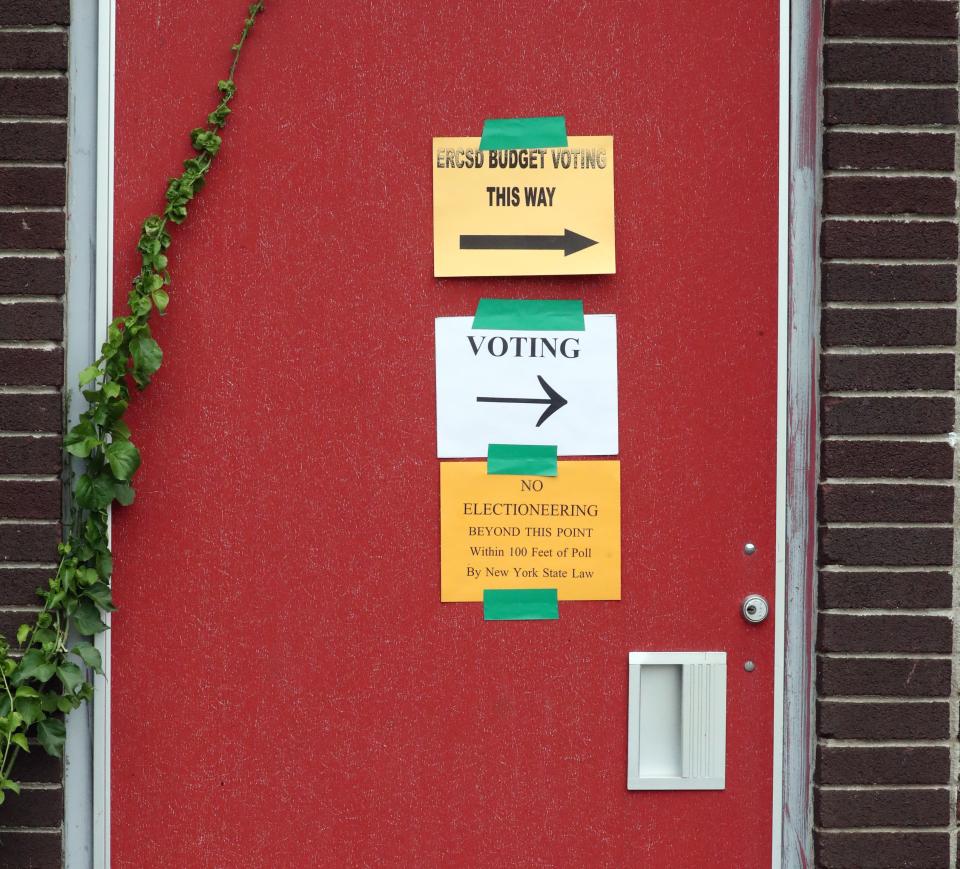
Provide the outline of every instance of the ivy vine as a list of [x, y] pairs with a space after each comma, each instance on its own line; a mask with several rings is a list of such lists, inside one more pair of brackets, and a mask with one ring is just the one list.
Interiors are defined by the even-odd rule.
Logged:
[[114, 610], [110, 585], [112, 561], [108, 538], [108, 510], [114, 501], [125, 506], [134, 502], [131, 480], [142, 461], [123, 417], [131, 399], [130, 379], [139, 391], [146, 388], [162, 363], [163, 354], [149, 327], [152, 312], [163, 315], [170, 301], [166, 288], [170, 283], [167, 253], [171, 240], [167, 224], [181, 224], [187, 219], [188, 205], [201, 188], [220, 147], [236, 87], [234, 79], [241, 51], [264, 4], [262, 0], [249, 5], [240, 38], [231, 48], [233, 57], [227, 78], [218, 82], [219, 102], [207, 118], [207, 126], [194, 129], [189, 136], [195, 154], [183, 162], [184, 172], [168, 182], [164, 212], [145, 219], [137, 245], [142, 264], [127, 298], [129, 313], [111, 321], [99, 358], [78, 375], [87, 408], [63, 441], [66, 452], [82, 462], [82, 472], [73, 481], [69, 513], [58, 549], [59, 565], [46, 587], [37, 590], [43, 604], [33, 623], [21, 625], [16, 636], [17, 649], [0, 634], [0, 804], [8, 792], [20, 793], [19, 784], [10, 777], [20, 751], [29, 752], [31, 736], [51, 755], [62, 756], [66, 733], [63, 716], [93, 696], [92, 672], [102, 673], [101, 655], [90, 639], [107, 629], [101, 614]]

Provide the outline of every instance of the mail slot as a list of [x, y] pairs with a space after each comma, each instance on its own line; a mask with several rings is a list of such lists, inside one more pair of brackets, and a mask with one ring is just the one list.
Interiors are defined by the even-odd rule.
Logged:
[[725, 786], [726, 702], [726, 652], [631, 652], [629, 658], [628, 743], [628, 789], [633, 790], [723, 790]]

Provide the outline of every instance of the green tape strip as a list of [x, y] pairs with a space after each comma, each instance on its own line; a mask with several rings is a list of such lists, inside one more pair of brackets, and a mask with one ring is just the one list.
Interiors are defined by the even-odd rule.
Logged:
[[548, 445], [488, 444], [487, 471], [488, 475], [521, 475], [557, 477], [557, 445]]
[[559, 331], [585, 331], [585, 326], [582, 300], [517, 300], [481, 298], [478, 303], [472, 326], [475, 329]]
[[479, 150], [489, 150], [525, 149], [553, 147], [567, 148], [568, 143], [564, 116], [496, 119], [485, 119]]
[[557, 589], [483, 589], [484, 620], [543, 620], [559, 618]]

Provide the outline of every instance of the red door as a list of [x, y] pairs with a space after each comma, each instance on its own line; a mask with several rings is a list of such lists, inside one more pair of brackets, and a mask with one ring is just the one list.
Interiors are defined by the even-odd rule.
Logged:
[[[174, 235], [170, 310], [154, 331], [165, 352], [163, 369], [130, 416], [143, 456], [135, 506], [115, 512], [116, 588], [112, 669], [112, 847], [115, 866], [760, 867], [771, 865], [774, 623], [749, 626], [738, 613], [746, 593], [775, 593], [778, 5], [654, 0], [584, 3], [301, 3], [273, 0], [244, 50], [223, 151], [186, 225]], [[562, 603], [558, 622], [484, 622], [481, 604], [439, 603], [439, 463], [436, 457], [433, 318], [474, 313], [479, 297], [584, 299], [586, 313], [615, 313], [618, 323], [622, 484], [622, 601]], [[571, 135], [613, 134], [616, 143], [617, 275], [567, 278], [434, 279], [432, 270], [431, 143], [433, 136], [479, 135], [485, 117], [565, 114]], [[210, 112], [246, 7], [245, 0], [124, 1], [118, 11], [116, 166], [117, 299], [134, 273], [137, 224], [161, 205], [164, 183], [188, 154], [187, 132]], [[725, 650], [728, 656], [726, 789], [721, 791], [627, 791], [626, 782], [628, 652]]]

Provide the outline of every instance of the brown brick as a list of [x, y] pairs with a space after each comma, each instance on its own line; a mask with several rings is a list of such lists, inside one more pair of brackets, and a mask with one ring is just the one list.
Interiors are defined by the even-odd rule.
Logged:
[[818, 869], [908, 869], [947, 869], [950, 865], [950, 834], [943, 832], [892, 833], [888, 832], [867, 833], [835, 832], [821, 831], [814, 834], [817, 865]]
[[[22, 624], [27, 623], [32, 620], [32, 614], [26, 614], [20, 611], [13, 611], [0, 609], [0, 635], [10, 640], [15, 646], [15, 638], [17, 631]], [[0, 814], [0, 824], [2, 824], [2, 814]]]
[[878, 220], [842, 220], [833, 219], [822, 222], [821, 253], [826, 258], [931, 259], [955, 259], [957, 255], [957, 227], [954, 223], [939, 221], [914, 223]]
[[54, 563], [57, 558], [57, 546], [59, 542], [60, 530], [59, 525], [0, 525], [0, 561]]
[[950, 792], [946, 789], [924, 790], [824, 790], [817, 788], [814, 795], [815, 822], [818, 827], [827, 828], [896, 827], [927, 827], [948, 826], [950, 822]]
[[934, 170], [950, 171], [954, 170], [955, 152], [955, 139], [952, 133], [919, 132], [915, 133], [882, 133], [825, 131], [823, 138], [823, 152], [824, 168], [830, 170]]
[[821, 695], [838, 696], [893, 696], [916, 697], [946, 697], [950, 696], [951, 662], [945, 659], [881, 659], [833, 658], [821, 656], [818, 661], [818, 688]]
[[0, 869], [60, 869], [62, 862], [62, 841], [60, 832], [16, 832], [0, 830]]
[[61, 788], [36, 790], [25, 787], [19, 796], [5, 801], [0, 819], [0, 825], [12, 827], [59, 827], [62, 819], [63, 809], [63, 794]]
[[952, 650], [952, 620], [945, 616], [923, 615], [852, 615], [837, 613], [821, 613], [818, 620], [817, 648], [823, 652], [888, 652], [949, 654]]
[[0, 295], [9, 294], [22, 295], [26, 294], [49, 295], [63, 295], [65, 286], [64, 258], [60, 256], [54, 257], [0, 257]]
[[69, 0], [4, 0], [0, 5], [0, 25], [47, 25], [68, 24], [70, 20], [69, 11]]
[[0, 167], [0, 206], [24, 205], [29, 206], [61, 206], [65, 205], [66, 187], [65, 167], [28, 167]]
[[0, 480], [0, 514], [3, 518], [26, 519], [50, 519], [59, 520], [61, 505], [61, 484], [57, 481], [39, 481], [29, 480], [6, 481]]
[[872, 89], [849, 87], [825, 87], [824, 92], [824, 123], [829, 126], [838, 124], [892, 126], [955, 124], [958, 117], [956, 91], [946, 88], [918, 89], [914, 88]]
[[957, 271], [955, 265], [874, 265], [828, 262], [823, 264], [821, 287], [823, 301], [897, 302], [902, 301], [955, 301], [957, 292]]
[[21, 568], [2, 567], [0, 571], [0, 606], [26, 607], [37, 606], [41, 603], [37, 595], [37, 589], [41, 587], [46, 588], [49, 580], [53, 573], [53, 569]]
[[855, 522], [914, 523], [926, 522], [937, 523], [950, 523], [953, 519], [954, 486], [934, 485], [847, 484], [827, 483], [820, 486], [818, 512], [821, 523]]
[[950, 749], [945, 747], [834, 747], [819, 746], [814, 776], [820, 784], [845, 785], [921, 784], [947, 784], [950, 780]]
[[938, 44], [836, 43], [824, 45], [824, 80], [833, 83], [953, 83], [957, 81], [957, 50], [955, 46]]
[[0, 248], [20, 250], [63, 250], [65, 245], [65, 218], [62, 212], [31, 212], [0, 213]]
[[826, 7], [825, 33], [830, 36], [929, 37], [951, 38], [957, 35], [957, 3], [938, 0], [873, 0], [869, 3], [862, 0], [828, 0]]
[[0, 431], [9, 432], [60, 432], [62, 425], [62, 402], [60, 394], [18, 394], [0, 394]]
[[952, 528], [842, 528], [830, 527], [821, 529], [819, 537], [820, 543], [819, 558], [822, 565], [834, 564], [844, 566], [948, 566], [952, 564], [953, 549]]
[[43, 751], [32, 750], [29, 754], [21, 753], [16, 762], [16, 779], [22, 783], [53, 783], [62, 781], [62, 765], [60, 760], [47, 754]]
[[881, 346], [952, 346], [956, 339], [956, 311], [951, 308], [921, 309], [873, 309], [827, 308], [822, 311], [821, 322], [822, 345], [829, 347], [854, 346], [868, 347]]
[[55, 302], [20, 302], [0, 306], [0, 339], [28, 341], [33, 340], [60, 341], [63, 337], [63, 309], [61, 301]]
[[953, 470], [953, 450], [947, 443], [915, 442], [848, 441], [826, 441], [822, 444], [821, 469], [824, 478], [844, 478], [883, 477], [929, 479], [951, 479]]
[[63, 31], [31, 32], [27, 31], [0, 32], [0, 69], [9, 70], [58, 70], [62, 71], [67, 69], [67, 34]]
[[11, 161], [27, 161], [31, 162], [62, 161], [66, 159], [67, 139], [67, 126], [65, 122], [51, 121], [14, 122], [0, 123], [0, 160]]
[[855, 572], [839, 570], [822, 570], [819, 574], [819, 606], [824, 609], [837, 608], [874, 608], [893, 609], [948, 608], [952, 606], [952, 576], [945, 571], [905, 572], [874, 571], [868, 572]]
[[0, 78], [0, 116], [52, 116], [65, 117], [67, 112], [67, 81], [65, 77], [26, 77]]
[[59, 437], [15, 436], [0, 439], [0, 474], [60, 474], [62, 459], [61, 442]]
[[36, 348], [0, 348], [0, 385], [11, 386], [61, 386], [63, 382], [63, 350], [59, 348], [49, 350]]
[[885, 214], [953, 215], [955, 211], [956, 185], [952, 179], [916, 176], [904, 178], [890, 177], [826, 177], [823, 183], [823, 213], [836, 215]]
[[952, 390], [954, 383], [954, 357], [952, 353], [918, 353], [914, 354], [898, 354], [868, 355], [824, 354], [821, 358], [821, 386], [828, 391], [875, 391]]
[[817, 703], [818, 734], [822, 737], [839, 739], [916, 740], [949, 738], [949, 701], [909, 701], [886, 703], [822, 700]]
[[0, 306], [0, 340], [37, 340], [60, 341], [63, 336], [63, 306], [58, 302], [20, 302]]
[[944, 397], [919, 398], [841, 397], [827, 396], [822, 399], [822, 433], [828, 435], [877, 434], [932, 434], [947, 433], [953, 430], [955, 408], [953, 399]]

